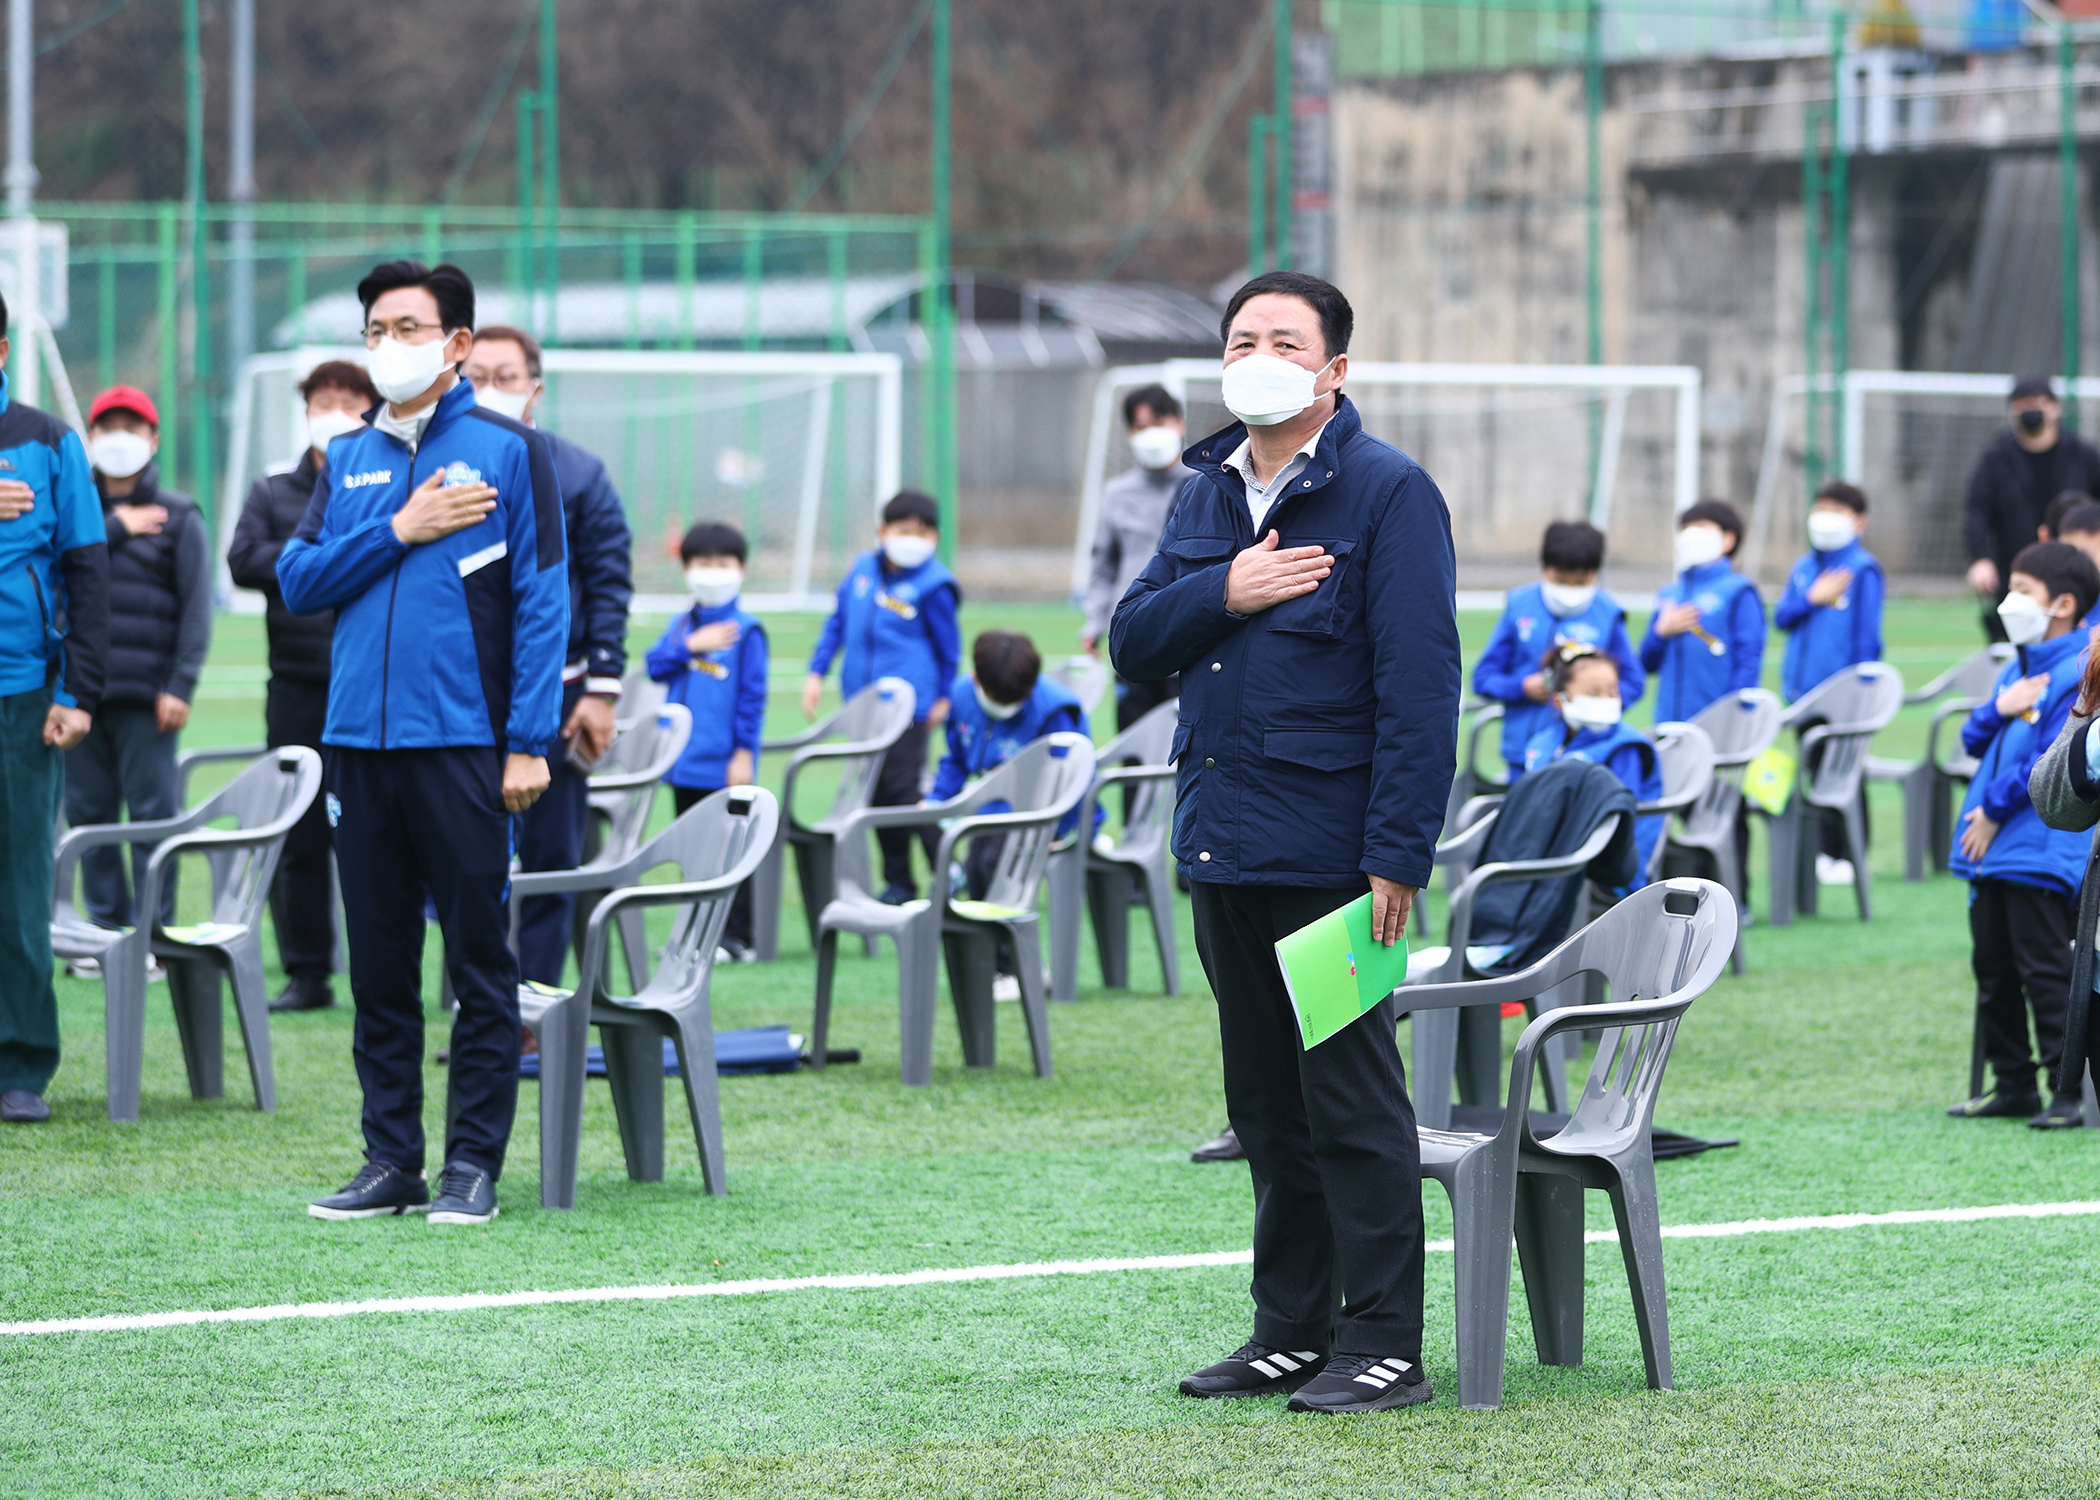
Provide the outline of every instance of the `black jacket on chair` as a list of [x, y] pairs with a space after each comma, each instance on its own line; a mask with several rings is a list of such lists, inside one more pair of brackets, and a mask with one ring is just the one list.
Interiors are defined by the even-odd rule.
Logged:
[[[162, 693], [192, 702], [209, 645], [212, 621], [211, 541], [202, 513], [188, 496], [159, 486], [157, 465], [148, 465], [131, 495], [116, 497], [102, 494], [109, 558], [110, 649], [103, 705], [151, 708]], [[169, 515], [159, 533], [134, 537], [113, 512], [117, 504], [164, 507]]]
[[265, 594], [270, 670], [273, 676], [324, 686], [329, 682], [334, 613], [294, 614], [285, 607], [276, 575], [278, 556], [304, 517], [322, 474], [310, 448], [293, 468], [258, 479], [251, 487], [228, 548], [227, 561], [233, 583]]
[[1492, 863], [1559, 858], [1571, 855], [1614, 813], [1623, 814], [1616, 834], [1583, 873], [1558, 878], [1493, 884], [1482, 890], [1474, 907], [1468, 946], [1509, 946], [1510, 952], [1493, 966], [1494, 972], [1512, 972], [1536, 961], [1564, 940], [1585, 877], [1609, 889], [1630, 883], [1638, 867], [1631, 791], [1604, 765], [1564, 759], [1528, 773], [1514, 784], [1486, 838], [1477, 868]]

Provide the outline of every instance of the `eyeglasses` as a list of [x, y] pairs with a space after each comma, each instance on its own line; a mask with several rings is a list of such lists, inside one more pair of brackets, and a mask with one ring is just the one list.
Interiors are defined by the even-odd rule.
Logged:
[[410, 317], [395, 320], [391, 324], [375, 320], [364, 329], [364, 337], [368, 348], [375, 347], [382, 339], [391, 336], [406, 344], [426, 341], [426, 335], [442, 337], [444, 333], [443, 325], [427, 323]]

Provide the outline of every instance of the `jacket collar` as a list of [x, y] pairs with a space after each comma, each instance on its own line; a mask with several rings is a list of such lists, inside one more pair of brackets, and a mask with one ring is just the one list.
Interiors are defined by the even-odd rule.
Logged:
[[2090, 633], [2087, 629], [2075, 627], [2061, 637], [2019, 649], [2019, 671], [2024, 675], [2051, 672], [2068, 657], [2082, 650], [2090, 643]]
[[159, 494], [157, 460], [150, 460], [145, 468], [140, 471], [137, 485], [129, 495], [111, 498], [104, 485], [105, 476], [91, 469], [92, 477], [105, 512], [113, 504], [143, 505], [167, 503]]
[[[1340, 452], [1345, 444], [1362, 430], [1359, 411], [1345, 394], [1340, 394], [1335, 412], [1322, 429], [1312, 456], [1301, 477], [1310, 483], [1296, 484], [1291, 496], [1277, 496], [1278, 503], [1324, 487], [1342, 474]], [[1184, 454], [1184, 464], [1243, 497], [1245, 487], [1237, 474], [1223, 468], [1224, 460], [1234, 454], [1247, 436], [1246, 423], [1236, 421], [1192, 446]]]
[[1861, 539], [1856, 536], [1841, 547], [1829, 552], [1822, 552], [1811, 549], [1810, 555], [1819, 571], [1840, 567], [1847, 567], [1857, 572], [1861, 564], [1873, 561], [1871, 556], [1867, 554]]
[[1731, 560], [1725, 557], [1694, 569], [1686, 570], [1679, 575], [1689, 588], [1694, 589], [1717, 582], [1734, 571]]
[[[417, 446], [418, 455], [447, 426], [477, 404], [471, 383], [463, 375], [458, 377], [453, 387], [442, 395], [431, 411]], [[386, 411], [386, 405], [383, 401], [368, 414], [368, 422], [378, 431], [377, 415]]]

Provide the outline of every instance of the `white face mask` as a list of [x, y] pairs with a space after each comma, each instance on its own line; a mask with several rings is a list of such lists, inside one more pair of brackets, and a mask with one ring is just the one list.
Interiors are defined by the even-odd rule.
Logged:
[[1622, 703], [1617, 697], [1582, 696], [1561, 699], [1561, 709], [1564, 720], [1571, 726], [1578, 729], [1598, 729], [1609, 728], [1618, 724], [1622, 715]]
[[429, 390], [447, 364], [444, 351], [449, 340], [444, 338], [425, 343], [409, 344], [389, 336], [381, 339], [377, 347], [367, 354], [367, 370], [381, 396], [392, 404], [401, 405], [412, 401]]
[[536, 381], [531, 388], [521, 393], [503, 391], [492, 387], [476, 389], [476, 400], [478, 404], [515, 421], [524, 422], [526, 409], [538, 392], [539, 387]]
[[712, 608], [726, 604], [738, 596], [742, 581], [742, 571], [736, 567], [694, 565], [685, 569], [685, 577], [691, 596], [702, 607]]
[[2010, 591], [1998, 607], [1997, 612], [2010, 642], [2016, 646], [2027, 646], [2042, 640], [2049, 628], [2050, 616], [2044, 608], [2024, 593]]
[[1857, 537], [1857, 527], [1850, 514], [1840, 514], [1830, 511], [1814, 511], [1808, 516], [1807, 529], [1812, 548], [1819, 552], [1833, 552], [1846, 546]]
[[1000, 721], [1009, 720], [1020, 713], [1026, 703], [1002, 704], [989, 697], [981, 686], [977, 684], [973, 677], [973, 688], [980, 707], [990, 718]]
[[1718, 528], [1707, 524], [1695, 524], [1684, 528], [1677, 533], [1674, 548], [1676, 566], [1680, 572], [1690, 571], [1710, 564], [1720, 559], [1725, 551], [1724, 535]]
[[361, 416], [356, 413], [336, 410], [308, 414], [306, 421], [309, 446], [325, 454], [329, 444], [336, 438], [358, 430], [365, 425]]
[[1270, 426], [1286, 422], [1307, 410], [1316, 401], [1315, 388], [1318, 376], [1333, 364], [1333, 359], [1316, 371], [1277, 356], [1259, 353], [1247, 355], [1224, 367], [1221, 380], [1223, 402], [1233, 415], [1249, 426]]
[[1183, 447], [1181, 434], [1171, 427], [1155, 425], [1138, 430], [1129, 437], [1129, 446], [1139, 464], [1148, 470], [1159, 471], [1173, 467], [1179, 460]]
[[1547, 611], [1557, 618], [1564, 618], [1581, 613], [1591, 605], [1597, 593], [1596, 585], [1574, 586], [1545, 581], [1541, 585], [1542, 598]]
[[106, 476], [113, 478], [129, 478], [141, 472], [151, 460], [154, 450], [150, 439], [134, 432], [119, 429], [100, 433], [93, 438], [89, 446], [89, 454], [94, 468]]
[[882, 549], [889, 562], [900, 570], [909, 571], [922, 565], [932, 558], [937, 546], [936, 540], [928, 537], [906, 534], [892, 534], [882, 537]]

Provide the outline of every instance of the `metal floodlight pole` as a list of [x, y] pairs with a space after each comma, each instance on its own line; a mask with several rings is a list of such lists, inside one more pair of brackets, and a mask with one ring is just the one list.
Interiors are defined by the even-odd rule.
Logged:
[[[1586, 158], [1586, 361], [1594, 366], [1602, 363], [1603, 346], [1601, 266], [1602, 254], [1602, 196], [1601, 121], [1604, 90], [1601, 0], [1590, 0], [1586, 19], [1584, 78]], [[1608, 504], [1609, 497], [1603, 494], [1600, 461], [1603, 450], [1603, 407], [1592, 401], [1590, 415], [1590, 451], [1593, 488], [1590, 507], [1594, 513]]]
[[559, 140], [557, 0], [540, 0], [540, 79], [538, 93], [541, 133], [540, 154], [541, 184], [539, 204], [544, 226], [542, 244], [543, 281], [547, 296], [547, 308], [539, 330], [542, 340], [551, 342], [557, 332], [554, 308], [560, 283], [559, 264], [560, 162]]
[[1272, 113], [1270, 123], [1270, 152], [1274, 175], [1274, 206], [1271, 217], [1271, 266], [1286, 270], [1292, 265], [1293, 203], [1293, 77], [1292, 68], [1293, 0], [1274, 0], [1273, 44], [1274, 48]]
[[1830, 457], [1837, 463], [1846, 451], [1846, 410], [1841, 394], [1849, 362], [1849, 158], [1844, 129], [1843, 86], [1847, 17], [1842, 7], [1832, 14], [1832, 45], [1831, 162], [1828, 181], [1830, 197], [1830, 357], [1832, 380], [1831, 414], [1832, 430]]
[[236, 366], [255, 350], [255, 225], [252, 209], [256, 196], [254, 165], [255, 0], [233, 0], [229, 89], [229, 166], [227, 196], [236, 207], [230, 227], [229, 353]]
[[518, 225], [518, 304], [515, 314], [520, 324], [530, 328], [536, 324], [535, 266], [537, 229], [533, 132], [536, 95], [533, 90], [521, 90], [517, 97]]
[[2079, 172], [2075, 119], [2074, 40], [2068, 21], [2058, 28], [2059, 100], [2060, 250], [2063, 315], [2062, 366], [2065, 385], [2064, 424], [2076, 431], [2080, 405], [2074, 393], [2082, 365], [2082, 320], [2080, 267]]
[[941, 520], [939, 545], [944, 561], [953, 561], [957, 503], [954, 317], [949, 293], [952, 277], [951, 0], [934, 0], [931, 18], [932, 194], [932, 254], [930, 298], [933, 441], [929, 457], [932, 485]]
[[205, 218], [204, 78], [198, 0], [183, 0], [183, 31], [186, 95], [186, 201], [189, 220], [193, 320], [189, 377], [192, 398], [186, 402], [192, 429], [189, 475], [192, 495], [209, 517], [211, 493], [211, 336], [207, 222]]
[[1268, 166], [1269, 116], [1257, 113], [1250, 116], [1248, 138], [1248, 269], [1250, 277], [1261, 275], [1271, 268], [1268, 229], [1269, 177]]
[[9, 213], [14, 221], [16, 264], [24, 269], [13, 292], [15, 333], [11, 344], [15, 351], [9, 371], [14, 397], [27, 405], [39, 400], [37, 345], [32, 329], [36, 315], [38, 230], [32, 211], [37, 177], [33, 152], [33, 85], [34, 57], [32, 0], [9, 0], [8, 164], [6, 174]]

